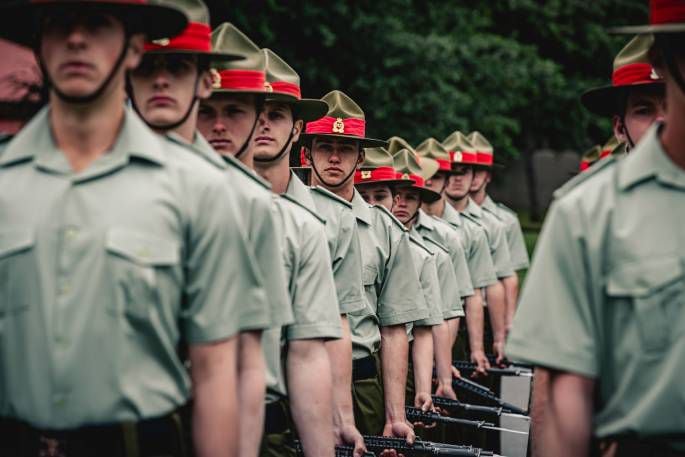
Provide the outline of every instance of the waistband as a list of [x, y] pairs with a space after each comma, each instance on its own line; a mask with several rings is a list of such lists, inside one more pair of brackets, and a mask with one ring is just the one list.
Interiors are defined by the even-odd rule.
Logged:
[[357, 381], [377, 377], [378, 373], [378, 368], [375, 354], [361, 359], [353, 360], [352, 375], [352, 380]]

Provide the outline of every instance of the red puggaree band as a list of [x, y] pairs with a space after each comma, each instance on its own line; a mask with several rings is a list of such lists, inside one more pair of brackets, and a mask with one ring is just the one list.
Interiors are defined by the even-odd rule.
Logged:
[[590, 168], [591, 163], [589, 161], [583, 160], [580, 164], [580, 172], [583, 172]]
[[413, 174], [409, 174], [407, 178], [407, 174], [403, 174], [399, 173], [398, 174], [401, 179], [408, 179], [414, 181], [414, 187], [418, 187], [422, 188], [425, 187], [425, 180], [420, 176]]
[[681, 0], [650, 0], [650, 22], [652, 25], [663, 24], [678, 23], [685, 22], [685, 3]]
[[477, 152], [477, 164], [482, 165], [488, 166], [492, 166], [493, 164], [493, 155], [488, 153]]
[[301, 100], [301, 91], [300, 87], [296, 84], [282, 81], [276, 81], [271, 83], [270, 83], [274, 93], [276, 93], [294, 96], [297, 100]]
[[360, 183], [369, 183], [386, 181], [398, 179], [398, 174], [393, 167], [382, 166], [372, 170], [359, 170], [355, 172], [354, 179], [355, 184]]
[[655, 73], [653, 68], [650, 64], [644, 63], [634, 63], [619, 68], [612, 74], [612, 84], [614, 87], [645, 83], [661, 82], [660, 78], [654, 78]]
[[451, 169], [451, 165], [449, 160], [445, 159], [437, 159], [436, 161], [438, 162], [439, 166], [439, 170], [448, 171]]
[[145, 51], [166, 50], [192, 51], [207, 52], [211, 52], [211, 29], [207, 24], [191, 22], [182, 33], [168, 40], [164, 40], [165, 44], [159, 44], [162, 40], [155, 40], [158, 42], [145, 42]]
[[228, 70], [223, 70], [218, 72], [220, 77], [220, 88], [230, 90], [241, 90], [246, 91], [265, 92], [265, 73], [257, 70], [247, 70], [232, 69]]
[[600, 154], [599, 158], [601, 159], [607, 157], [611, 155], [612, 151], [611, 149], [605, 149], [600, 152]]
[[336, 118], [328, 116], [306, 124], [306, 134], [329, 134], [342, 135], [361, 138], [365, 138], [365, 120], [354, 118]]

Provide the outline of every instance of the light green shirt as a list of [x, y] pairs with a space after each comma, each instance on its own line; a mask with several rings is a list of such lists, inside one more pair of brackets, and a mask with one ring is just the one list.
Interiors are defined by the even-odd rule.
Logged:
[[226, 339], [239, 332], [239, 307], [246, 303], [266, 307], [266, 295], [247, 245], [244, 219], [222, 173], [195, 155], [151, 132], [129, 108], [113, 148], [83, 171], [76, 174], [52, 139], [48, 107], [44, 109], [12, 140], [0, 159], [0, 404], [0, 416], [16, 418], [40, 428], [59, 429], [114, 422], [143, 420], [169, 413], [190, 400], [190, 379], [177, 351], [179, 343], [202, 344]]
[[455, 231], [448, 224], [430, 216], [420, 209], [417, 217], [414, 226], [423, 239], [428, 239], [447, 249], [452, 263], [459, 290], [460, 296], [463, 297], [474, 295], [474, 290], [461, 240]]
[[[630, 433], [648, 437], [670, 434], [683, 436], [685, 425], [683, 378], [685, 371], [685, 233], [682, 226], [685, 209], [685, 171], [670, 160], [662, 148], [654, 125], [628, 157], [607, 165], [553, 202], [540, 236], [506, 350], [510, 358], [581, 375], [597, 380], [596, 402], [593, 424], [595, 434], [600, 437]], [[678, 447], [685, 450], [682, 438]]]
[[487, 195], [482, 206], [484, 210], [489, 212], [499, 219], [504, 225], [507, 243], [509, 250], [513, 269], [516, 271], [525, 269], [529, 267], [529, 258], [525, 243], [523, 234], [518, 217], [515, 212], [500, 203], [496, 203]]
[[341, 313], [346, 314], [364, 308], [365, 304], [362, 288], [360, 287], [362, 266], [361, 249], [355, 217], [351, 209], [351, 205], [323, 188], [308, 188], [295, 174], [291, 172], [291, 177], [286, 193], [296, 201], [325, 220], [325, 228], [336, 288], [336, 292]]
[[283, 249], [283, 259], [286, 267], [290, 298], [294, 319], [293, 323], [285, 327], [277, 327], [265, 331], [262, 336], [262, 345], [267, 367], [267, 403], [287, 395], [285, 372], [285, 363], [283, 346], [286, 341], [312, 339], [325, 339], [340, 338], [342, 334], [341, 320], [323, 221], [286, 195], [282, 197], [275, 197], [274, 209], [277, 216], [276, 219], [284, 236]]
[[485, 211], [470, 198], [469, 202], [464, 212], [482, 225], [486, 233], [490, 247], [490, 251], [497, 276], [500, 279], [514, 275], [514, 270], [512, 266], [509, 250], [507, 243], [505, 229], [504, 225], [492, 214]]
[[445, 202], [444, 212], [441, 218], [455, 228], [461, 236], [472, 282], [474, 288], [483, 288], [494, 284], [498, 281], [491, 255], [487, 237], [485, 230], [478, 222], [466, 215], [461, 214], [448, 203]]
[[428, 317], [428, 310], [420, 304], [422, 297], [421, 287], [412, 256], [408, 234], [400, 223], [384, 208], [368, 205], [355, 188], [352, 202], [353, 212], [357, 219], [359, 237], [362, 248], [363, 272], [362, 278], [366, 297], [366, 307], [349, 315], [353, 347], [353, 359], [360, 359], [371, 355], [379, 350], [381, 339], [379, 327], [404, 324]]
[[440, 286], [434, 254], [426, 247], [420, 237], [410, 235], [410, 245], [415, 267], [420, 281], [424, 305], [428, 311], [428, 317], [413, 323], [416, 326], [432, 326], [437, 325], [443, 322], [443, 308], [442, 297], [440, 293]]

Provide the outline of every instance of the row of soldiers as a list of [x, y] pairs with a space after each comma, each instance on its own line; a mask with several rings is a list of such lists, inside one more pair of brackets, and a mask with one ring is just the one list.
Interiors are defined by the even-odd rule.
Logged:
[[[348, 445], [356, 457], [367, 451], [363, 435], [384, 435], [415, 443], [416, 433], [405, 406], [434, 412], [432, 394], [455, 401], [453, 357], [470, 360], [475, 377], [504, 362], [504, 345], [514, 314], [518, 290], [517, 272], [529, 264], [517, 215], [486, 194], [494, 164], [493, 148], [482, 134], [455, 132], [442, 142], [429, 138], [414, 148], [398, 135], [386, 141], [368, 138], [363, 108], [338, 89], [318, 100], [302, 98], [299, 74], [272, 50], [260, 48], [230, 22], [211, 30], [208, 10], [201, 0], [158, 2], [138, 0], [47, 0], [2, 5], [2, 36], [34, 48], [51, 93], [49, 103], [0, 152], [0, 295], [0, 455], [59, 456], [295, 455], [296, 440], [305, 456], [333, 456], [335, 445]], [[398, 455], [391, 447], [381, 454]]]

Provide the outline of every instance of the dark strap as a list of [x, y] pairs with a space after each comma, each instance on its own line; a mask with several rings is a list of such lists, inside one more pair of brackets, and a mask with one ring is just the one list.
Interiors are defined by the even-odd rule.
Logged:
[[375, 356], [369, 356], [361, 359], [353, 360], [352, 377], [354, 382], [355, 381], [363, 380], [377, 377], [378, 371]]
[[291, 430], [290, 425], [290, 420], [287, 408], [284, 400], [283, 399], [268, 403], [267, 403], [265, 408], [264, 435], [288, 433]]

